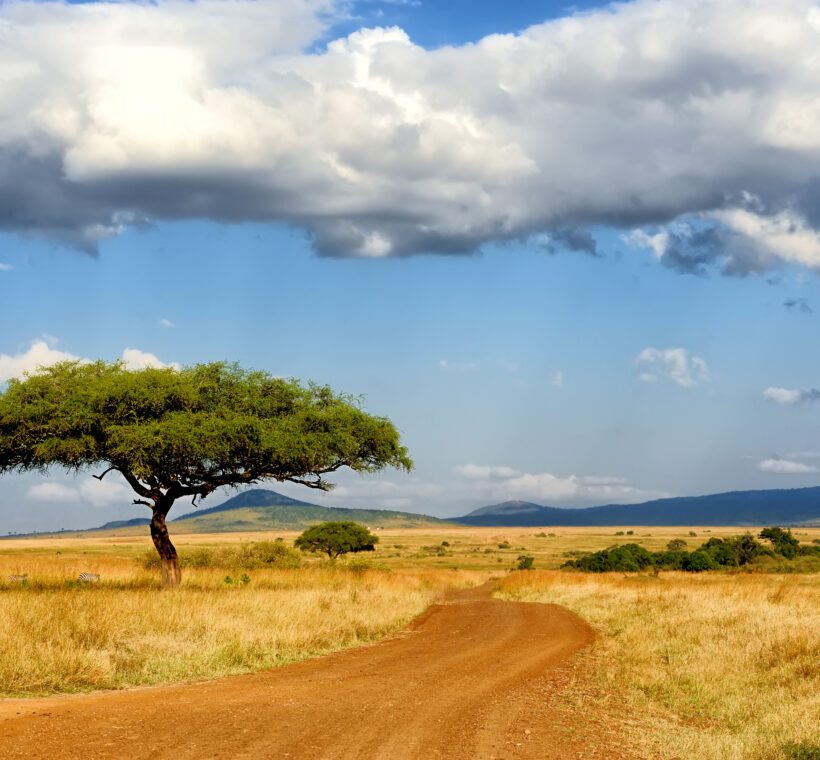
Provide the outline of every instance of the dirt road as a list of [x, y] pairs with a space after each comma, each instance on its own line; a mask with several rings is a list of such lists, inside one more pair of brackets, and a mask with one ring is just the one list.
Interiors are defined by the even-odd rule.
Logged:
[[491, 600], [488, 587], [454, 593], [442, 603], [433, 606], [400, 636], [369, 646], [266, 672], [193, 684], [72, 697], [0, 701], [0, 758], [94, 759], [171, 758], [178, 760], [211, 758], [408, 760], [413, 759], [482, 760], [492, 758], [534, 758], [544, 760], [595, 756], [569, 737], [565, 725], [560, 732], [543, 696], [549, 673], [594, 639], [587, 624], [562, 607]]

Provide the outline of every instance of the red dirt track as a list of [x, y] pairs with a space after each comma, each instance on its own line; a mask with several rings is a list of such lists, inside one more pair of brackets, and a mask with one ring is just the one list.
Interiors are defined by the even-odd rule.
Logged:
[[580, 618], [558, 606], [493, 600], [486, 587], [453, 593], [427, 611], [399, 636], [368, 646], [261, 673], [191, 684], [49, 699], [0, 701], [0, 758], [94, 759], [260, 759], [370, 760], [530, 758], [540, 760], [586, 757], [583, 746], [559, 729], [543, 695], [549, 686], [549, 675], [594, 638], [591, 630]]

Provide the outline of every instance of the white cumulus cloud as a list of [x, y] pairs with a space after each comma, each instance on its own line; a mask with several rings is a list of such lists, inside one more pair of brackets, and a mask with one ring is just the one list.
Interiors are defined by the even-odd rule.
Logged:
[[399, 28], [363, 29], [320, 46], [332, 18], [350, 13], [344, 0], [160, 0], [150, 3], [71, 3], [48, 0], [0, 4], [0, 186], [15, 189], [0, 195], [0, 229], [44, 235], [89, 249], [128, 226], [156, 218], [283, 221], [307, 228], [316, 249], [324, 255], [374, 257], [471, 252], [487, 242], [546, 236], [575, 251], [597, 252], [586, 227], [613, 225], [623, 228], [631, 244], [648, 247], [664, 264], [695, 273], [719, 259], [729, 273], [755, 271], [784, 262], [820, 269], [818, 183], [820, 172], [820, 83], [818, 10], [813, 0], [638, 0], [536, 24], [516, 34], [494, 34], [470, 44], [424, 49]]
[[780, 474], [805, 474], [819, 472], [817, 467], [800, 462], [775, 457], [760, 461], [755, 467], [762, 472]]
[[[6, 354], [0, 353], [0, 383], [6, 382], [12, 378], [22, 377], [24, 373], [31, 373], [48, 366], [64, 361], [79, 361], [86, 362], [90, 360], [56, 348], [57, 338], [50, 337], [33, 340], [27, 349], [17, 354]], [[132, 348], [125, 348], [120, 358], [128, 370], [137, 370], [149, 367], [163, 368], [168, 367], [179, 369], [180, 365], [174, 362], [164, 363], [155, 354]]]
[[769, 401], [778, 405], [789, 406], [812, 403], [820, 401], [820, 390], [809, 388], [800, 389], [794, 388], [769, 387], [763, 390], [763, 396]]
[[179, 369], [180, 365], [176, 363], [167, 364], [163, 362], [154, 354], [131, 348], [125, 348], [121, 358], [127, 370], [138, 370], [150, 367], [155, 368], [164, 368], [171, 367], [175, 369]]
[[676, 348], [660, 349], [653, 347], [646, 347], [638, 356], [635, 361], [637, 365], [648, 370], [639, 374], [639, 380], [649, 383], [657, 381], [659, 376], [664, 376], [680, 386], [689, 388], [709, 380], [709, 370], [706, 362], [702, 357], [691, 355], [685, 348]]
[[54, 347], [53, 343], [43, 339], [39, 339], [32, 342], [27, 350], [15, 355], [0, 354], [0, 383], [4, 383], [10, 379], [22, 376], [26, 372], [31, 373], [42, 367], [68, 360], [75, 360], [79, 358], [70, 353], [59, 350]]

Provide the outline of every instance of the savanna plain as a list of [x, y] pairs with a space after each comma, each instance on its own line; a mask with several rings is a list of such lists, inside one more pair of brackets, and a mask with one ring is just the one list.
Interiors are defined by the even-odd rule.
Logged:
[[[820, 758], [820, 573], [787, 571], [786, 565], [701, 573], [656, 572], [587, 574], [559, 568], [567, 559], [628, 541], [658, 551], [677, 538], [694, 546], [709, 538], [742, 534], [739, 528], [447, 528], [381, 530], [376, 552], [329, 561], [293, 550], [294, 533], [194, 534], [175, 537], [183, 562], [183, 582], [177, 590], [162, 591], [147, 537], [138, 530], [3, 540], [0, 544], [0, 697], [33, 697], [208, 679], [281, 666], [346, 648], [364, 646], [399, 632], [449, 589], [473, 587], [491, 581], [496, 598], [563, 605], [592, 625], [597, 638], [558, 673], [553, 689], [542, 695], [543, 707], [562, 717], [569, 730], [582, 733], [600, 725], [617, 734], [635, 757], [759, 760]], [[804, 544], [820, 541], [820, 528], [801, 528], [793, 533]], [[98, 583], [78, 582], [80, 572], [99, 574]], [[524, 557], [531, 557], [532, 570], [518, 570]]]

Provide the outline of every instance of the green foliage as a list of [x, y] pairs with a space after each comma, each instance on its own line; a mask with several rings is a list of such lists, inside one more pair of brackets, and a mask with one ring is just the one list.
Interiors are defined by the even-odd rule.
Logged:
[[409, 470], [412, 464], [394, 426], [386, 419], [365, 414], [350, 396], [334, 394], [327, 386], [308, 385], [223, 363], [202, 364], [184, 368], [127, 370], [123, 364], [64, 362], [12, 381], [0, 396], [0, 472], [48, 471], [54, 465], [74, 471], [92, 467], [111, 467], [121, 472], [140, 495], [156, 501], [155, 497], [204, 496], [221, 486], [254, 483], [264, 479], [298, 482], [320, 488], [329, 487], [321, 477], [344, 466], [360, 472], [372, 472], [389, 465]]
[[530, 555], [518, 555], [518, 561], [516, 567], [517, 570], [529, 570], [533, 569], [534, 563], [534, 557]]
[[[747, 567], [756, 565], [758, 569], [777, 559], [790, 561], [776, 565], [779, 572], [806, 572], [815, 568], [815, 552], [817, 547], [799, 544], [790, 533], [779, 528], [765, 528], [760, 535], [773, 543], [777, 553], [759, 542], [750, 534], [725, 538], [712, 537], [693, 552], [686, 551], [686, 541], [678, 538], [669, 542], [666, 551], [651, 552], [636, 544], [626, 544], [579, 556], [575, 552], [567, 553], [577, 557], [566, 562], [561, 567], [591, 572], [638, 571], [651, 566], [657, 571], [661, 569], [700, 572], [722, 568]], [[820, 562], [820, 551], [816, 559]]]
[[787, 559], [792, 559], [797, 555], [800, 548], [800, 543], [792, 534], [790, 530], [784, 530], [779, 527], [767, 527], [760, 532], [759, 537], [770, 541], [773, 547], [774, 551]]
[[682, 569], [691, 572], [701, 572], [716, 569], [718, 566], [712, 557], [705, 551], [699, 550], [687, 555], [682, 565]]
[[784, 746], [784, 751], [788, 760], [820, 760], [820, 744], [811, 744], [807, 742], [801, 742], [799, 743], [790, 743]]
[[304, 531], [295, 541], [295, 546], [304, 551], [326, 553], [330, 559], [334, 559], [343, 553], [356, 553], [364, 551], [373, 551], [379, 539], [365, 527], [357, 523], [347, 521], [345, 522], [327, 522], [314, 525]]
[[641, 570], [653, 564], [653, 554], [640, 545], [632, 543], [612, 547], [596, 552], [582, 556], [575, 560], [570, 560], [561, 567], [577, 569], [587, 572], [604, 572], [613, 571], [632, 572]]

